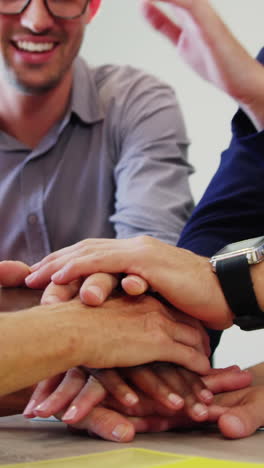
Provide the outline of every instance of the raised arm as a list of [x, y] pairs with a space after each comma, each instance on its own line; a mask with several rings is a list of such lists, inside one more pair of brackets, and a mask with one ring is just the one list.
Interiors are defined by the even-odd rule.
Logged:
[[[215, 11], [208, 0], [160, 0], [171, 5], [171, 18], [165, 15], [157, 6], [156, 0], [144, 0], [144, 12], [145, 16], [155, 29], [161, 32], [172, 41], [181, 57], [202, 77], [231, 96], [235, 100], [251, 119], [257, 130], [262, 130], [264, 126], [264, 102], [263, 91], [264, 71], [262, 66], [254, 60], [236, 39]], [[173, 20], [173, 17], [177, 22], [177, 26]]]

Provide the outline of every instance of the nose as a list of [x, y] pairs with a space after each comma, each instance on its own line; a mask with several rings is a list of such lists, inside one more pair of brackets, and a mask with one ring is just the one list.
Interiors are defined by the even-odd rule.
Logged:
[[28, 29], [35, 33], [41, 33], [49, 29], [53, 26], [54, 22], [54, 18], [49, 12], [43, 0], [31, 0], [25, 11], [21, 15], [21, 24]]

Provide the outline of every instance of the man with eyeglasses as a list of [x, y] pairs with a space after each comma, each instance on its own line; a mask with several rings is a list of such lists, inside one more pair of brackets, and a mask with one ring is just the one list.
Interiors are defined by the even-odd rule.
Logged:
[[[264, 305], [263, 272], [264, 267], [263, 230], [263, 136], [264, 116], [263, 112], [264, 52], [262, 48], [257, 61], [252, 58], [233, 36], [207, 0], [163, 0], [171, 6], [177, 18], [176, 23], [159, 9], [159, 0], [144, 0], [145, 15], [151, 24], [173, 42], [187, 63], [204, 78], [226, 92], [237, 101], [240, 107], [232, 122], [232, 140], [229, 148], [223, 153], [219, 168], [182, 234], [179, 242], [180, 248], [172, 247], [151, 238], [120, 240], [103, 240], [94, 245], [92, 240], [86, 240], [86, 249], [84, 244], [66, 249], [46, 259], [35, 268], [31, 286], [37, 287], [51, 277], [59, 288], [76, 278], [100, 271], [140, 274], [151, 286], [173, 304], [193, 316], [205, 322], [212, 328], [222, 329], [231, 325], [235, 321], [242, 329], [251, 330], [264, 327], [263, 311]], [[264, 362], [251, 368], [254, 378], [253, 385], [247, 388], [217, 395], [215, 401], [225, 406], [225, 411], [218, 419], [219, 428], [226, 437], [239, 438], [249, 436], [263, 425]], [[167, 418], [167, 426], [164, 420], [160, 429], [183, 426], [185, 418], [179, 418], [179, 412], [175, 419]], [[89, 413], [85, 423], [102, 435], [102, 429]], [[141, 416], [144, 411], [151, 415], [147, 405], [140, 413], [129, 411], [128, 415]], [[42, 392], [46, 407], [52, 406], [52, 398], [47, 399], [47, 393]], [[75, 415], [78, 410], [79, 400], [75, 396]], [[63, 387], [64, 394], [68, 396], [66, 389], [69, 381]], [[125, 286], [126, 277], [121, 282]], [[37, 396], [41, 402], [41, 392]], [[151, 413], [155, 415], [155, 406]]]
[[[187, 180], [190, 170], [186, 154], [188, 143], [180, 109], [171, 89], [154, 78], [130, 67], [105, 66], [90, 68], [77, 56], [83, 39], [86, 26], [95, 14], [100, 4], [100, 0], [0, 0], [0, 94], [0, 198], [2, 202], [0, 216], [0, 259], [20, 260], [28, 264], [36, 263], [47, 254], [88, 237], [129, 237], [139, 234], [149, 234], [169, 243], [175, 243], [192, 207], [192, 200]], [[116, 279], [105, 274], [101, 283], [112, 289]], [[204, 351], [198, 350], [206, 366], [209, 362]], [[96, 284], [91, 286], [95, 301], [99, 288]], [[197, 320], [196, 334], [201, 342], [202, 333]], [[199, 371], [191, 366], [198, 361], [194, 359], [189, 362], [190, 371]], [[25, 326], [31, 322], [30, 313], [25, 316]], [[16, 320], [9, 319], [24, 337], [23, 330], [16, 326]], [[141, 304], [142, 312], [148, 311], [144, 299]], [[127, 309], [127, 302], [124, 298], [123, 308]], [[10, 267], [4, 278], [12, 273]], [[19, 372], [13, 379], [20, 379]], [[120, 434], [115, 440], [124, 439]], [[37, 334], [41, 328], [35, 327]], [[46, 310], [52, 310], [52, 304]]]
[[0, 108], [0, 188], [1, 208], [0, 259], [15, 259], [30, 264], [38, 261], [48, 253], [88, 237], [128, 237], [144, 233], [160, 238], [169, 243], [175, 243], [192, 207], [192, 200], [187, 180], [190, 170], [186, 154], [188, 143], [180, 110], [172, 90], [154, 78], [130, 67], [104, 66], [90, 69], [78, 55], [86, 27], [98, 9], [101, 0], [0, 0], [0, 33], [1, 55], [0, 86], [1, 91]]

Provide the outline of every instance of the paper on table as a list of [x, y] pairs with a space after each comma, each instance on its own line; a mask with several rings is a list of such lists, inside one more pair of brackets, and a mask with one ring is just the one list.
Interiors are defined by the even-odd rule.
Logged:
[[186, 456], [170, 453], [160, 452], [143, 449], [132, 448], [98, 453], [81, 456], [52, 460], [48, 460], [36, 462], [30, 462], [7, 465], [1, 465], [1, 468], [65, 468], [251, 468], [264, 467], [264, 464], [244, 463]]

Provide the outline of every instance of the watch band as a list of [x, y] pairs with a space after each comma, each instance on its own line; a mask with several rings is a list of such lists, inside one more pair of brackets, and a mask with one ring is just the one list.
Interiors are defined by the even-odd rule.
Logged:
[[253, 330], [263, 328], [264, 317], [264, 313], [260, 308], [257, 302], [250, 272], [250, 267], [247, 259], [245, 255], [240, 255], [216, 261], [216, 272], [225, 297], [231, 309], [235, 316], [234, 323], [244, 330]]

